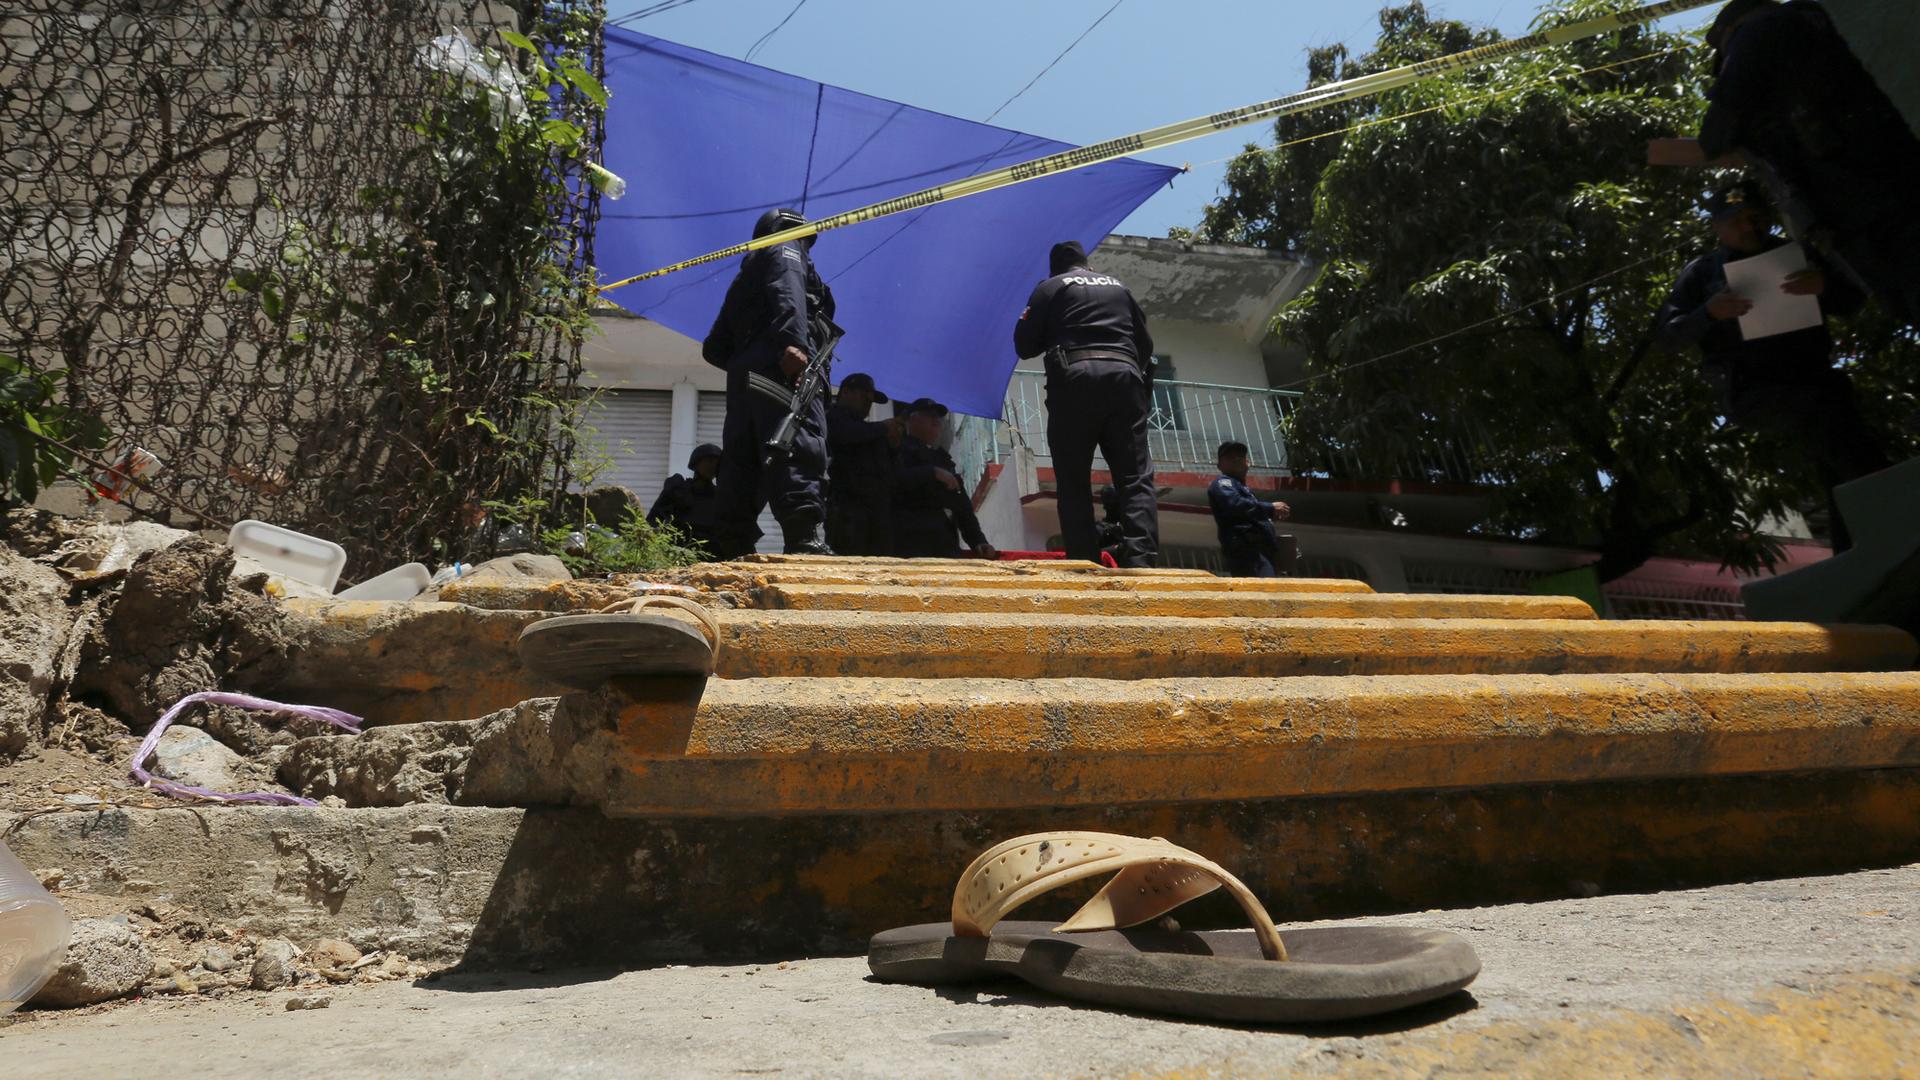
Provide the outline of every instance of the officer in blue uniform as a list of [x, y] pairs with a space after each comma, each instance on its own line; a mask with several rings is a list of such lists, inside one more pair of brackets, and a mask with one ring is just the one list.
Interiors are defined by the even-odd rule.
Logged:
[[1279, 502], [1269, 503], [1257, 497], [1244, 482], [1250, 467], [1249, 448], [1236, 440], [1220, 444], [1216, 457], [1220, 475], [1209, 487], [1208, 496], [1229, 577], [1278, 577], [1275, 563], [1278, 553], [1278, 542], [1273, 523], [1290, 515], [1289, 505]]
[[[788, 553], [832, 554], [824, 535], [827, 465], [825, 401], [817, 397], [801, 420], [791, 452], [763, 467], [766, 444], [792, 408], [791, 389], [815, 350], [825, 344], [826, 324], [836, 310], [832, 294], [815, 270], [810, 255], [813, 237], [748, 253], [702, 346], [706, 362], [727, 371], [727, 408], [721, 446], [714, 542], [716, 556], [726, 559], [752, 553], [761, 534], [756, 523], [762, 509], [771, 504]], [[805, 223], [795, 210], [769, 210], [754, 226], [755, 239]]]
[[[1692, 261], [1681, 273], [1656, 322], [1657, 343], [1672, 350], [1697, 345], [1702, 353], [1701, 371], [1719, 392], [1726, 417], [1736, 424], [1783, 437], [1813, 463], [1829, 493], [1833, 548], [1839, 552], [1851, 546], [1851, 537], [1831, 497], [1832, 487], [1888, 467], [1889, 461], [1858, 410], [1850, 378], [1832, 366], [1834, 342], [1825, 324], [1754, 339], [1745, 339], [1738, 320], [1754, 303], [1728, 290], [1726, 264], [1794, 243], [1776, 233], [1760, 186], [1744, 180], [1714, 195], [1707, 206], [1720, 247]], [[1786, 279], [1782, 292], [1818, 297], [1823, 315], [1849, 314], [1864, 304], [1864, 296], [1844, 275], [1825, 272], [1814, 257], [1808, 269]]]
[[985, 537], [953, 458], [936, 443], [948, 408], [928, 398], [919, 398], [906, 408], [906, 432], [895, 463], [893, 497], [895, 555], [908, 558], [953, 558], [963, 555], [961, 537], [972, 554], [993, 560], [998, 554]]
[[710, 548], [713, 538], [714, 511], [717, 498], [716, 476], [722, 455], [720, 446], [703, 443], [692, 452], [687, 467], [693, 475], [691, 479], [676, 473], [667, 477], [661, 492], [647, 514], [648, 523], [656, 525], [669, 524], [686, 536]]
[[900, 420], [890, 416], [880, 422], [867, 419], [874, 403], [887, 404], [890, 398], [878, 391], [870, 374], [849, 374], [841, 383], [836, 400], [827, 413], [829, 460], [828, 540], [836, 554], [854, 556], [887, 556], [893, 554], [891, 492], [894, 480], [894, 449], [900, 445], [903, 432]]
[[1143, 312], [1123, 282], [1092, 270], [1079, 242], [1056, 243], [1050, 254], [1050, 276], [1036, 287], [1014, 330], [1015, 353], [1023, 359], [1045, 355], [1049, 417], [1047, 433], [1057, 481], [1057, 505], [1065, 551], [1069, 558], [1096, 560], [1101, 553], [1093, 508], [1092, 459], [1097, 448], [1106, 461], [1122, 508], [1118, 560], [1123, 567], [1153, 567], [1158, 555], [1157, 493], [1146, 431], [1151, 405], [1152, 342]]

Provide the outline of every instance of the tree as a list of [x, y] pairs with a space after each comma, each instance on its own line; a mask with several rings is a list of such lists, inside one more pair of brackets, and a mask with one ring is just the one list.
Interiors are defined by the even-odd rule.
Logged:
[[[1744, 570], [1770, 565], [1779, 549], [1759, 528], [1765, 518], [1815, 500], [1814, 477], [1766, 439], [1726, 427], [1693, 358], [1652, 349], [1652, 319], [1680, 266], [1713, 243], [1695, 208], [1707, 177], [1643, 164], [1647, 139], [1693, 130], [1703, 107], [1704, 57], [1693, 41], [1675, 34], [1634, 28], [1537, 52], [1347, 105], [1280, 121], [1273, 148], [1249, 147], [1229, 169], [1226, 193], [1205, 215], [1201, 239], [1288, 249], [1323, 263], [1317, 282], [1275, 319], [1275, 330], [1305, 350], [1311, 381], [1290, 433], [1299, 454], [1329, 472], [1484, 484], [1495, 494], [1488, 534], [1598, 547], [1600, 579], [1610, 581], [1662, 553], [1707, 556]], [[1340, 46], [1313, 52], [1307, 66], [1316, 83], [1437, 56], [1493, 40], [1492, 33], [1433, 18], [1416, 2], [1384, 10], [1375, 51], [1355, 60]], [[1627, 0], [1571, 0], [1544, 10], [1535, 23], [1549, 27], [1632, 6]], [[1911, 343], [1883, 326], [1854, 341], [1853, 353], [1885, 356], [1887, 343], [1900, 340], [1912, 373]], [[1297, 141], [1359, 124], [1336, 137]]]

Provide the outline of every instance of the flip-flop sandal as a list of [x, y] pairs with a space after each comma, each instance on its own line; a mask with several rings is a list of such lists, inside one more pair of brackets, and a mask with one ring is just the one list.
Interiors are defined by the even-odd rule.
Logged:
[[718, 622], [702, 605], [681, 596], [651, 593], [620, 601], [595, 613], [553, 617], [526, 626], [516, 644], [521, 663], [541, 677], [571, 687], [594, 690], [616, 676], [709, 676], [714, 669], [720, 638]]
[[[1468, 986], [1480, 971], [1479, 959], [1466, 939], [1448, 932], [1404, 927], [1334, 927], [1279, 931], [1255, 896], [1232, 874], [1201, 856], [1163, 840], [1099, 833], [1065, 832], [1017, 837], [987, 850], [968, 867], [955, 890], [952, 921], [883, 931], [869, 942], [869, 968], [878, 980], [942, 986], [1011, 976], [1064, 998], [1134, 1010], [1224, 1021], [1271, 1023], [1325, 1022], [1377, 1015], [1436, 1000]], [[1182, 904], [1224, 886], [1253, 923], [1253, 932], [1123, 929], [1151, 922]], [[1000, 921], [1008, 912], [1037, 896], [1080, 879], [1116, 871], [1114, 878], [1063, 924]]]

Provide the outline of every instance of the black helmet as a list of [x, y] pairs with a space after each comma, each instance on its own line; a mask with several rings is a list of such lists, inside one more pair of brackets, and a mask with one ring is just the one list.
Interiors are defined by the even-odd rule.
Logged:
[[694, 449], [688, 461], [687, 468], [693, 470], [702, 459], [710, 458], [718, 459], [723, 456], [721, 448], [714, 444], [702, 444]]
[[[757, 239], [804, 224], [806, 220], [800, 213], [789, 208], [776, 208], [764, 212], [757, 221], [753, 233], [753, 238]], [[810, 245], [813, 239], [809, 237], [804, 241]]]

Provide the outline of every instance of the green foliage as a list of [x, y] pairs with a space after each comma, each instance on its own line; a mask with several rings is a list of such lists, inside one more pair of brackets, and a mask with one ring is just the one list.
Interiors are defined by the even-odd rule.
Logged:
[[629, 508], [627, 520], [613, 530], [588, 521], [578, 529], [562, 527], [540, 532], [540, 540], [543, 550], [560, 558], [577, 577], [659, 570], [691, 565], [708, 558], [694, 540], [669, 524], [651, 525], [637, 508]]
[[[1298, 455], [1330, 472], [1357, 468], [1368, 477], [1482, 483], [1495, 493], [1488, 534], [1600, 547], [1600, 577], [1609, 581], [1659, 553], [1707, 556], [1746, 570], [1770, 564], [1779, 549], [1758, 530], [1766, 517], [1816, 501], [1812, 472], [1767, 440], [1725, 428], [1693, 357], [1652, 350], [1652, 321], [1679, 268], [1713, 243], [1694, 206], [1711, 179], [1702, 173], [1645, 165], [1646, 140], [1694, 131], [1704, 104], [1705, 52], [1683, 37], [1634, 27], [1279, 123], [1276, 144], [1370, 120], [1370, 126], [1292, 147], [1250, 148], [1229, 169], [1227, 194], [1207, 212], [1200, 239], [1290, 249], [1324, 264], [1318, 281], [1276, 319], [1275, 330], [1305, 349], [1311, 381], [1291, 433]], [[1485, 44], [1493, 34], [1434, 18], [1417, 2], [1385, 10], [1375, 51], [1357, 59], [1338, 46], [1313, 53], [1308, 69], [1318, 83]], [[1544, 10], [1535, 24], [1548, 27], [1632, 6], [1629, 0], [1571, 0]], [[1855, 335], [1861, 365], [1882, 365], [1893, 336], [1883, 328]], [[1423, 460], [1455, 462], [1421, 471], [1402, 464], [1424, 452]], [[1915, 372], [1909, 340], [1904, 371]]]
[[[229, 287], [258, 295], [268, 327], [261, 332], [291, 369], [308, 353], [346, 348], [370, 358], [364, 378], [381, 393], [379, 411], [366, 425], [390, 446], [386, 461], [410, 464], [413, 473], [399, 481], [448, 511], [442, 534], [423, 539], [438, 547], [471, 507], [533, 498], [557, 504], [568, 472], [559, 452], [575, 429], [577, 401], [559, 400], [552, 388], [569, 384], [564, 349], [541, 346], [553, 340], [578, 346], [593, 330], [594, 271], [567, 249], [563, 219], [598, 149], [593, 135], [607, 104], [607, 92], [587, 66], [599, 20], [590, 12], [552, 4], [524, 32], [500, 31], [504, 52], [484, 51], [486, 63], [513, 72], [527, 107], [517, 112], [500, 92], [446, 73], [411, 125], [417, 137], [394, 172], [403, 183], [361, 188], [356, 232], [321, 232], [293, 217], [277, 259], [234, 275]], [[454, 489], [477, 459], [492, 462], [485, 490]], [[337, 497], [357, 500], [357, 489], [343, 481]]]
[[32, 502], [43, 488], [73, 469], [74, 454], [56, 443], [84, 452], [98, 450], [105, 444], [108, 433], [97, 418], [57, 403], [58, 382], [66, 373], [62, 371], [36, 372], [14, 356], [0, 352], [0, 506]]

